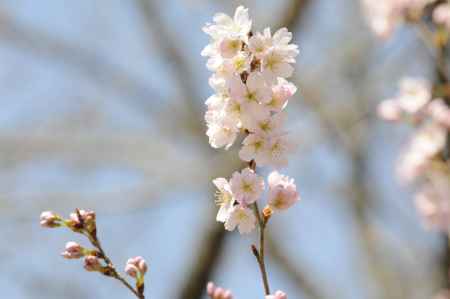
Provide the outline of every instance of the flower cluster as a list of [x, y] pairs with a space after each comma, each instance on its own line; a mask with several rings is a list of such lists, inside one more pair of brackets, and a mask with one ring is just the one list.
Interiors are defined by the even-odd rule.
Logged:
[[444, 3], [436, 5], [438, 1], [434, 0], [362, 0], [363, 7], [371, 28], [376, 34], [382, 37], [389, 37], [398, 25], [405, 22], [416, 22], [422, 18], [425, 9], [429, 7], [433, 9], [432, 18], [435, 24], [450, 28], [450, 4]]
[[65, 250], [60, 254], [67, 259], [79, 259], [84, 258], [84, 270], [91, 272], [98, 272], [104, 275], [118, 279], [130, 289], [132, 289], [134, 294], [139, 298], [144, 298], [144, 276], [147, 270], [147, 265], [144, 259], [140, 256], [128, 260], [125, 267], [125, 272], [130, 276], [136, 279], [136, 289], [133, 289], [120, 275], [115, 268], [111, 261], [106, 255], [97, 236], [96, 215], [94, 211], [89, 211], [76, 209], [75, 212], [71, 213], [68, 219], [64, 219], [59, 215], [53, 212], [49, 211], [42, 212], [40, 218], [40, 226], [48, 228], [66, 227], [72, 231], [86, 236], [94, 249], [88, 249], [75, 242], [71, 241], [66, 243]]
[[[216, 93], [206, 100], [207, 110], [205, 117], [207, 124], [207, 133], [211, 146], [215, 148], [225, 147], [227, 150], [235, 141], [241, 131], [245, 136], [238, 156], [244, 161], [249, 162], [249, 166], [239, 172], [234, 172], [230, 180], [219, 178], [212, 181], [218, 189], [217, 196], [217, 203], [220, 207], [216, 220], [224, 223], [225, 229], [232, 231], [237, 227], [240, 233], [249, 233], [256, 227], [258, 215], [250, 207], [261, 198], [266, 185], [263, 178], [255, 173], [256, 166], [271, 166], [279, 169], [287, 164], [287, 156], [294, 148], [283, 127], [286, 107], [289, 99], [297, 90], [294, 84], [285, 80], [293, 74], [293, 64], [298, 53], [298, 47], [290, 43], [293, 35], [285, 28], [280, 29], [272, 35], [269, 27], [262, 32], [252, 33], [251, 28], [252, 22], [249, 18], [248, 10], [241, 6], [236, 11], [233, 18], [221, 13], [214, 16], [214, 23], [206, 25], [203, 29], [212, 39], [201, 54], [209, 57], [207, 64], [208, 69], [214, 72], [209, 82]], [[275, 172], [270, 173], [268, 180], [268, 204], [265, 210], [265, 216], [270, 215], [274, 211], [287, 209], [299, 199], [294, 180]]]
[[257, 165], [280, 167], [287, 163], [286, 155], [294, 149], [292, 143], [287, 139], [286, 132], [282, 127], [285, 117], [283, 112], [290, 98], [297, 90], [294, 84], [285, 80], [293, 74], [293, 64], [298, 53], [297, 45], [290, 44], [293, 35], [285, 27], [272, 34], [270, 28], [266, 28], [263, 32], [252, 33], [251, 28], [252, 22], [249, 18], [248, 10], [241, 6], [236, 9], [233, 19], [225, 14], [216, 14], [213, 19], [214, 23], [206, 25], [203, 29], [211, 38], [211, 43], [204, 48], [201, 55], [209, 57], [206, 68], [214, 72], [209, 81], [211, 87], [215, 90], [215, 94], [206, 100], [206, 104], [208, 108], [205, 117], [208, 129], [207, 134], [212, 148], [231, 147], [241, 131], [247, 135], [243, 141], [243, 146], [239, 153], [240, 158], [245, 161], [255, 160]]
[[433, 98], [430, 85], [425, 79], [407, 78], [401, 81], [399, 94], [394, 98], [383, 101], [378, 108], [378, 112], [381, 117], [390, 121], [405, 121], [411, 123], [416, 127], [415, 131], [398, 163], [398, 172], [401, 179], [407, 182], [418, 180], [422, 181], [421, 188], [416, 195], [416, 205], [419, 211], [423, 216], [428, 227], [449, 231], [450, 223], [450, 180], [449, 161], [443, 157], [448, 135], [450, 131], [450, 109], [442, 98]]

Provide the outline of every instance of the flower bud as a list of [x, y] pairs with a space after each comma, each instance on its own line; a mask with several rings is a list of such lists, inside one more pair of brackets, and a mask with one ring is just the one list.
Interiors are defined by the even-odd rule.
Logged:
[[75, 242], [68, 242], [65, 247], [65, 251], [61, 253], [62, 256], [67, 259], [78, 259], [84, 256], [84, 248], [79, 244]]
[[206, 290], [207, 288], [207, 294], [210, 296], [212, 296], [214, 292], [215, 288], [215, 286], [213, 282], [208, 282], [207, 286]]
[[207, 285], [207, 292], [208, 296], [212, 299], [233, 299], [233, 296], [230, 290], [227, 290], [220, 287], [216, 287], [213, 282], [209, 282]]
[[142, 256], [138, 256], [133, 258], [128, 259], [128, 260], [125, 267], [125, 271], [129, 276], [133, 277], [144, 276], [148, 269], [147, 265], [145, 261]]
[[91, 255], [87, 256], [86, 256], [84, 260], [84, 268], [88, 271], [92, 272], [93, 271], [100, 271], [102, 268], [99, 258], [95, 256]]
[[73, 213], [70, 214], [70, 218], [67, 222], [68, 226], [74, 230], [77, 231], [84, 229], [85, 229], [89, 232], [93, 232], [95, 230], [96, 226], [96, 216], [94, 211], [78, 210]]
[[287, 294], [281, 291], [277, 291], [277, 292], [274, 293], [276, 294], [270, 295], [265, 296], [265, 299], [287, 299]]
[[400, 120], [402, 116], [402, 112], [398, 104], [394, 100], [390, 99], [386, 100], [385, 100], [378, 105], [377, 109], [377, 113], [379, 117], [387, 121], [392, 121], [392, 122]]
[[61, 220], [60, 216], [55, 213], [51, 211], [45, 211], [41, 213], [40, 218], [40, 224], [42, 227], [53, 228], [61, 226]]
[[264, 223], [267, 223], [270, 218], [272, 215], [274, 211], [273, 210], [268, 204], [266, 207], [265, 205], [265, 209], [264, 207], [262, 214], [263, 212]]
[[217, 288], [216, 288], [213, 294], [213, 298], [216, 299], [222, 299], [225, 292], [225, 290], [219, 287]]

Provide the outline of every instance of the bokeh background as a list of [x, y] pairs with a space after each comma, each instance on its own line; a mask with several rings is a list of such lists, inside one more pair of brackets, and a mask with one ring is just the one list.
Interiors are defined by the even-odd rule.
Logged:
[[130, 256], [143, 255], [149, 263], [146, 294], [150, 298], [206, 299], [202, 292], [206, 281], [211, 280], [233, 290], [236, 298], [262, 298], [262, 288], [257, 265], [249, 249], [254, 237], [225, 232], [214, 220], [216, 211], [211, 178], [229, 175], [241, 166], [235, 148], [227, 151], [210, 149], [203, 120], [204, 101], [212, 92], [207, 82], [209, 75], [199, 51], [209, 42], [201, 28], [218, 11], [231, 14], [240, 3], [248, 7], [256, 29], [289, 27], [300, 50], [294, 80], [300, 90], [288, 106], [289, 129], [299, 146], [284, 172], [295, 178], [302, 198], [301, 203], [271, 220], [268, 231], [268, 268], [272, 289], [284, 289], [292, 299], [362, 298], [423, 299], [432, 297], [446, 278], [447, 266], [442, 237], [423, 228], [411, 198], [411, 187], [402, 186], [395, 177], [395, 162], [408, 136], [408, 128], [384, 123], [375, 117], [376, 104], [396, 91], [397, 80], [406, 75], [431, 77], [432, 63], [426, 49], [413, 30], [402, 28], [388, 41], [379, 40], [368, 29], [358, 0], [269, 0], [265, 1], [187, 0], [120, 0], [37, 1], [15, 0], [0, 3], [0, 297], [46, 299], [59, 298], [129, 298], [130, 294], [115, 281], [84, 271], [80, 261], [64, 261], [59, 255], [68, 240], [84, 241], [65, 230], [41, 230], [38, 219], [41, 210], [54, 210], [66, 215], [76, 207], [93, 209], [97, 212], [100, 235], [106, 250], [120, 268]]

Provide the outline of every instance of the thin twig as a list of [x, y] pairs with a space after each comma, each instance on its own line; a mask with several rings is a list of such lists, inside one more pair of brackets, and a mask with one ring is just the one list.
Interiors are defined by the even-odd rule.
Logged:
[[[93, 231], [89, 230], [83, 230], [82, 234], [86, 236], [94, 247], [98, 250], [98, 257], [104, 260], [107, 266], [108, 272], [102, 274], [109, 276], [118, 280], [134, 294], [137, 298], [141, 299], [145, 299], [143, 292], [139, 292], [136, 287], [136, 289], [131, 286], [119, 273], [116, 269], [110, 258], [106, 254], [97, 236], [97, 232], [96, 227]], [[80, 227], [84, 227], [84, 220], [81, 214], [79, 209], [75, 209], [77, 216], [80, 223]]]
[[264, 287], [265, 295], [270, 295], [270, 289], [268, 279], [267, 271], [265, 265], [265, 254], [264, 250], [265, 246], [265, 229], [266, 223], [261, 217], [257, 203], [255, 202], [253, 205], [253, 209], [258, 222], [260, 236], [259, 239], [259, 250], [254, 250], [257, 248], [254, 246], [251, 247], [258, 263], [260, 270]]

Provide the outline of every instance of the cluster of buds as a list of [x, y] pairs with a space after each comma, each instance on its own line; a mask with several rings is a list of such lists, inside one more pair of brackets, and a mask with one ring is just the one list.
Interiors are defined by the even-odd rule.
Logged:
[[[202, 55], [210, 57], [207, 63], [208, 69], [214, 72], [209, 82], [216, 93], [206, 101], [207, 109], [205, 117], [208, 129], [207, 133], [211, 146], [215, 148], [225, 147], [227, 150], [235, 141], [239, 133], [245, 134], [239, 156], [242, 160], [249, 163], [249, 167], [233, 173], [231, 179], [219, 178], [212, 181], [217, 188], [217, 202], [220, 207], [216, 220], [224, 223], [226, 229], [231, 231], [238, 227], [239, 233], [250, 233], [255, 227], [258, 220], [250, 207], [259, 200], [264, 191], [265, 185], [264, 179], [255, 173], [256, 166], [269, 166], [280, 168], [287, 165], [287, 154], [293, 151], [294, 145], [288, 138], [287, 133], [283, 128], [286, 107], [289, 99], [297, 90], [294, 84], [285, 80], [292, 75], [295, 58], [298, 54], [298, 47], [290, 42], [293, 36], [285, 27], [272, 34], [270, 28], [255, 33], [251, 31], [252, 22], [249, 17], [248, 10], [241, 6], [236, 9], [233, 18], [222, 13], [216, 14], [213, 19], [214, 23], [206, 25], [203, 29], [211, 38], [211, 43], [202, 51]], [[300, 199], [293, 180], [274, 171], [268, 176], [268, 203], [263, 214], [267, 219], [274, 211], [287, 209]]]
[[432, 19], [439, 29], [450, 29], [450, 3], [441, 3], [437, 0], [362, 0], [363, 7], [371, 28], [378, 36], [385, 38], [390, 36], [398, 25], [405, 22], [412, 23], [419, 22], [427, 9], [432, 10]]
[[125, 267], [125, 272], [130, 276], [136, 279], [136, 285], [139, 291], [143, 293], [144, 279], [144, 275], [146, 274], [147, 270], [147, 266], [146, 262], [143, 257], [139, 256], [132, 258], [128, 259], [128, 260]]
[[233, 299], [233, 296], [230, 290], [227, 290], [220, 287], [214, 286], [216, 285], [212, 282], [209, 282], [207, 285], [206, 292], [207, 290], [207, 295], [212, 299]]
[[448, 231], [450, 227], [450, 175], [448, 158], [445, 153], [448, 135], [450, 131], [450, 109], [443, 98], [433, 98], [432, 93], [432, 87], [425, 79], [407, 78], [400, 81], [400, 91], [396, 97], [381, 102], [378, 108], [378, 114], [385, 120], [398, 122], [402, 121], [413, 124], [416, 128], [414, 134], [399, 161], [397, 168], [399, 176], [403, 181], [410, 182], [420, 180], [422, 184], [421, 188], [416, 195], [416, 206], [428, 227]]
[[71, 213], [68, 219], [64, 219], [59, 215], [53, 212], [49, 211], [42, 212], [40, 218], [40, 223], [42, 227], [50, 228], [65, 227], [72, 231], [86, 236], [94, 249], [89, 249], [82, 246], [79, 243], [72, 241], [66, 243], [65, 250], [60, 254], [67, 259], [79, 259], [84, 258], [84, 270], [91, 272], [98, 272], [104, 275], [118, 279], [130, 289], [133, 289], [134, 294], [140, 299], [144, 298], [144, 276], [147, 270], [147, 265], [144, 259], [139, 256], [128, 260], [125, 267], [125, 272], [130, 276], [136, 280], [136, 289], [134, 289], [122, 278], [115, 268], [111, 261], [106, 255], [97, 237], [96, 216], [95, 211], [89, 211], [76, 209], [75, 212]]

